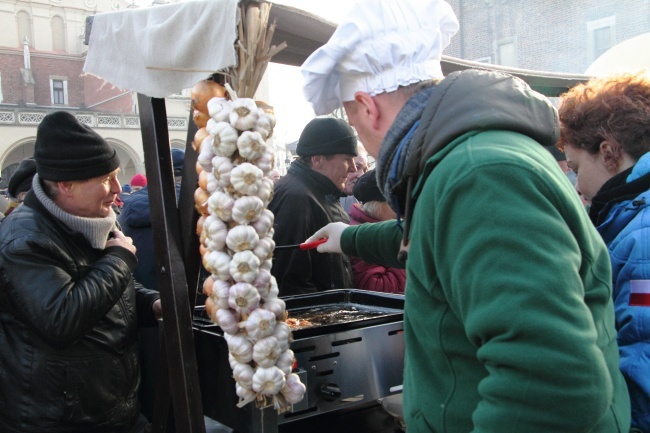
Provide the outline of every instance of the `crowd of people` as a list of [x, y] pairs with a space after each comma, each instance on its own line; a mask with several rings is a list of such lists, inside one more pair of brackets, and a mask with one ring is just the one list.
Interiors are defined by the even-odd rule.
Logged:
[[[504, 73], [469, 69], [443, 76], [439, 60], [460, 25], [449, 4], [443, 1], [359, 0], [328, 41], [303, 63], [304, 94], [320, 117], [343, 107], [348, 118], [317, 117], [308, 123], [297, 140], [297, 157], [284, 176], [273, 170], [274, 192], [269, 208], [275, 216], [274, 239], [277, 246], [328, 239], [314, 250], [284, 249], [275, 251], [272, 270], [282, 297], [345, 288], [404, 294], [404, 418], [409, 432], [529, 432], [650, 433], [650, 132], [650, 75], [645, 71], [594, 78], [562, 94], [559, 110], [520, 79]], [[143, 432], [152, 415], [159, 347], [156, 326], [161, 314], [146, 175], [138, 174], [122, 186], [118, 180], [120, 161], [114, 149], [98, 134], [62, 110], [46, 116], [38, 127], [34, 156], [23, 161], [8, 183], [9, 198], [0, 229], [0, 432]], [[186, 154], [171, 148], [177, 196]]]

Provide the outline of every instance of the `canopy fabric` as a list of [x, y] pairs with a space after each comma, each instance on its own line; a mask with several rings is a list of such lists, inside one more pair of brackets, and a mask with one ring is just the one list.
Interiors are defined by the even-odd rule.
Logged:
[[153, 97], [163, 98], [191, 87], [197, 82], [208, 77], [211, 73], [236, 64], [234, 44], [237, 36], [237, 0], [199, 0], [159, 6], [98, 14], [93, 19], [87, 57], [83, 68], [84, 72], [95, 75], [118, 87]]
[[596, 59], [585, 72], [586, 75], [597, 76], [603, 76], [621, 72], [634, 72], [643, 69], [647, 69], [650, 74], [650, 37], [650, 33], [646, 33], [624, 41], [611, 48]]

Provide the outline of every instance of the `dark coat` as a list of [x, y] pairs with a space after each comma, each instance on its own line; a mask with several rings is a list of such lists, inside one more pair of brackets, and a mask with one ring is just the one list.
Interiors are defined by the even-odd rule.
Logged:
[[[274, 238], [276, 246], [300, 244], [319, 229], [331, 222], [342, 222], [349, 223], [349, 217], [339, 203], [341, 193], [334, 183], [326, 177], [296, 160], [290, 167], [287, 174], [275, 184], [273, 198], [268, 207], [275, 214], [274, 227], [275, 231]], [[275, 250], [271, 272], [276, 279], [282, 296], [310, 293], [326, 290], [352, 287], [351, 267], [348, 257], [342, 254], [322, 254], [315, 250], [303, 251], [299, 249]]]
[[111, 247], [101, 250], [93, 248], [83, 235], [72, 230], [50, 214], [30, 190], [23, 205], [2, 223], [0, 234], [0, 429], [4, 433], [27, 432], [126, 432], [133, 425], [139, 414], [137, 395], [139, 383], [137, 331], [138, 321], [155, 323], [151, 306], [159, 295], [136, 285], [131, 275], [137, 263], [135, 255], [123, 248]]

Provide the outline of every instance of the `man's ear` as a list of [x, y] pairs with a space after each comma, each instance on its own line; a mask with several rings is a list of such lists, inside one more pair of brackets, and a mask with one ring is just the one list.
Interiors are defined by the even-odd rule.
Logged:
[[74, 182], [70, 181], [60, 181], [56, 183], [60, 193], [68, 197], [72, 195], [74, 187]]
[[311, 157], [311, 164], [312, 168], [317, 170], [321, 168], [322, 167], [322, 163], [323, 155], [314, 155], [312, 156]]
[[360, 115], [364, 116], [369, 123], [373, 128], [377, 129], [379, 126], [379, 108], [376, 103], [372, 96], [365, 92], [359, 92], [361, 91], [355, 93], [354, 100], [359, 104], [358, 109]]

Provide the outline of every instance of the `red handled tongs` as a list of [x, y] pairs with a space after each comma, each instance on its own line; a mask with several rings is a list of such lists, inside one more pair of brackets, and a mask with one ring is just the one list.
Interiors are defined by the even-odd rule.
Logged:
[[314, 249], [319, 245], [324, 243], [329, 239], [325, 238], [324, 238], [311, 242], [292, 245], [276, 246], [275, 249], [289, 249], [298, 248], [301, 250], [305, 250]]

